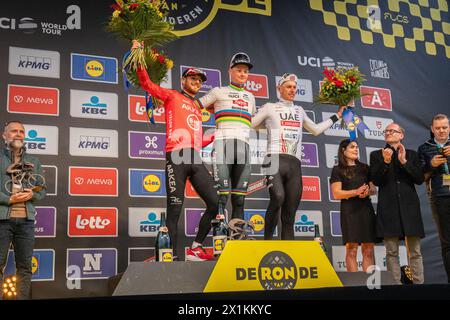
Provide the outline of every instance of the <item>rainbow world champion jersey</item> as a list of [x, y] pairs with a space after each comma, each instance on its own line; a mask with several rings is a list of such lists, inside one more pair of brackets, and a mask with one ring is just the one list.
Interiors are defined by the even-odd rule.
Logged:
[[249, 139], [252, 120], [252, 117], [256, 110], [254, 94], [231, 84], [224, 87], [217, 87], [212, 89], [205, 95], [198, 100], [202, 106], [208, 110], [214, 109], [215, 116], [216, 130], [215, 139], [239, 139], [248, 143]]

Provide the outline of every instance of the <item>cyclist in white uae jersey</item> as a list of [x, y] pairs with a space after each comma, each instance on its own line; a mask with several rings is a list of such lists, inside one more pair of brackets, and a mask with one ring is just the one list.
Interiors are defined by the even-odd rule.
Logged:
[[230, 192], [232, 204], [232, 218], [238, 218], [243, 219], [244, 211], [244, 202], [250, 175], [250, 155], [249, 140], [251, 125], [251, 119], [256, 109], [254, 96], [243, 88], [248, 78], [248, 71], [253, 67], [247, 54], [240, 52], [234, 55], [231, 60], [229, 70], [231, 82], [228, 86], [213, 89], [199, 100], [202, 106], [215, 114], [216, 129], [213, 156], [213, 162], [214, 176], [219, 187], [219, 214], [223, 214]]
[[280, 101], [276, 103], [268, 103], [262, 106], [252, 120], [252, 126], [256, 128], [264, 124], [268, 132], [268, 139], [267, 156], [263, 166], [268, 167], [275, 157], [279, 157], [278, 161], [279, 165], [278, 170], [267, 175], [267, 181], [270, 197], [269, 206], [267, 210], [264, 235], [265, 239], [272, 239], [274, 230], [278, 222], [278, 214], [281, 207], [281, 219], [282, 223], [281, 238], [285, 240], [293, 240], [295, 213], [300, 202], [302, 190], [301, 153], [302, 131], [303, 127], [314, 135], [318, 135], [333, 125], [342, 116], [343, 106], [339, 109], [338, 113], [317, 125], [308, 117], [302, 107], [294, 105], [293, 101], [296, 93], [297, 83], [297, 77], [293, 74], [284, 74], [277, 87], [280, 93]]

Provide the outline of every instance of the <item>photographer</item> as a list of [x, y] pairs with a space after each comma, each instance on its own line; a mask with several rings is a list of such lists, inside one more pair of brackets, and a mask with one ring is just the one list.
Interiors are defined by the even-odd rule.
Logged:
[[450, 162], [450, 141], [449, 136], [450, 130], [448, 117], [443, 114], [439, 114], [433, 117], [431, 127], [431, 131], [434, 137], [430, 139], [419, 147], [418, 152], [421, 165], [426, 178], [426, 182], [432, 213], [438, 229], [441, 244], [442, 256], [449, 284], [450, 282], [450, 192], [449, 188], [450, 182], [450, 174], [449, 170]]

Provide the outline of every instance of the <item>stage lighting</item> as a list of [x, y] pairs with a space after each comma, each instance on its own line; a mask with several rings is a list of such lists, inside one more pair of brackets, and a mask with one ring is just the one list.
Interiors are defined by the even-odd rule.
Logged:
[[7, 300], [11, 300], [16, 298], [17, 294], [16, 285], [16, 280], [17, 280], [16, 276], [10, 276], [4, 279], [3, 288], [3, 299]]

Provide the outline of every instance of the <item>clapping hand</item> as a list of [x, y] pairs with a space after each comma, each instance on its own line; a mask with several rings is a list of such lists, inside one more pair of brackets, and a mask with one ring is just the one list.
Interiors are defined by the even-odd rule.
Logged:
[[392, 149], [388, 148], [384, 148], [386, 149], [382, 149], [382, 155], [385, 163], [388, 164], [390, 163], [392, 159], [392, 155], [393, 153]]
[[407, 161], [406, 156], [406, 151], [405, 147], [401, 144], [399, 144], [398, 147], [398, 158], [399, 162], [403, 165], [406, 164]]
[[365, 184], [364, 184], [357, 189], [356, 190], [356, 195], [354, 196], [359, 196], [360, 198], [364, 198], [368, 196], [369, 194], [369, 185]]

